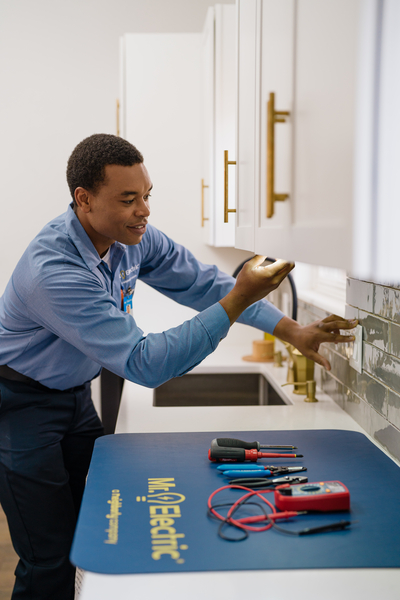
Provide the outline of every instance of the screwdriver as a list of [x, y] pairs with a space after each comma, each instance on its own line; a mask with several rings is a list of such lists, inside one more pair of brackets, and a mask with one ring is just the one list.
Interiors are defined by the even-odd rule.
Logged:
[[248, 460], [255, 462], [260, 458], [301, 458], [304, 456], [300, 454], [276, 453], [267, 453], [259, 452], [255, 449], [247, 450], [243, 448], [231, 447], [221, 447], [217, 445], [213, 445], [208, 452], [208, 457], [210, 461], [230, 460], [238, 462]]
[[238, 439], [232, 438], [217, 438], [211, 441], [211, 447], [217, 445], [223, 447], [232, 447], [248, 449], [255, 449], [259, 451], [262, 449], [288, 449], [290, 450], [297, 449], [297, 447], [290, 445], [269, 445], [261, 444], [257, 441], [253, 442], [246, 442]]

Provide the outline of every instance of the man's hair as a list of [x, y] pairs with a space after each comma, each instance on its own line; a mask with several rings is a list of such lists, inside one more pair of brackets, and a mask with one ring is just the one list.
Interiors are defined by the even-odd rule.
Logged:
[[86, 138], [77, 145], [73, 151], [68, 161], [67, 168], [67, 181], [74, 203], [74, 207], [76, 204], [74, 194], [76, 188], [81, 187], [95, 194], [104, 183], [106, 179], [105, 168], [108, 165], [132, 166], [143, 162], [143, 156], [132, 144], [122, 138], [108, 134], [95, 134]]

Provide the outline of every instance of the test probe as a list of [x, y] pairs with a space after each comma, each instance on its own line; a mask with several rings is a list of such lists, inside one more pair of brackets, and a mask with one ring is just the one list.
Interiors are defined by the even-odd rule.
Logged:
[[272, 479], [255, 477], [251, 478], [242, 478], [232, 479], [229, 483], [230, 486], [234, 486], [241, 485], [254, 489], [255, 488], [266, 488], [273, 487], [274, 490], [278, 486], [300, 483], [298, 484], [304, 484], [308, 482], [308, 478], [304, 476], [285, 476]]

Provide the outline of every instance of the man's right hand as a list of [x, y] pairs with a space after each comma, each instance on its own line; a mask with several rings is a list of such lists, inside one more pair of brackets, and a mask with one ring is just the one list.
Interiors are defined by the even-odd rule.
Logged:
[[266, 266], [261, 266], [266, 257], [257, 255], [246, 263], [238, 275], [235, 286], [220, 302], [227, 314], [232, 325], [246, 308], [266, 296], [272, 291], [277, 288], [284, 279], [294, 267], [294, 263], [290, 263], [280, 259]]

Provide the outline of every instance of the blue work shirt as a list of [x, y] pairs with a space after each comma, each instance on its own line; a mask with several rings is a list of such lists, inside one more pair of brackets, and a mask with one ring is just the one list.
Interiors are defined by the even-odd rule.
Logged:
[[[34, 379], [47, 387], [62, 390], [83, 384], [97, 376], [102, 366], [126, 379], [148, 387], [156, 387], [174, 377], [181, 376], [200, 362], [215, 349], [228, 332], [230, 324], [228, 316], [218, 301], [232, 289], [235, 280], [212, 266], [202, 264], [187, 250], [150, 225], [139, 244], [128, 247], [116, 241], [111, 248], [111, 269], [100, 257], [70, 205], [66, 213], [49, 222], [30, 244], [18, 263], [0, 301], [0, 363]], [[144, 335], [131, 314], [121, 311], [121, 294], [134, 289], [137, 277], [160, 292], [182, 304], [200, 311], [198, 315], [179, 326], [161, 333]], [[248, 308], [238, 320], [271, 333], [283, 314], [267, 301], [261, 301]]]

